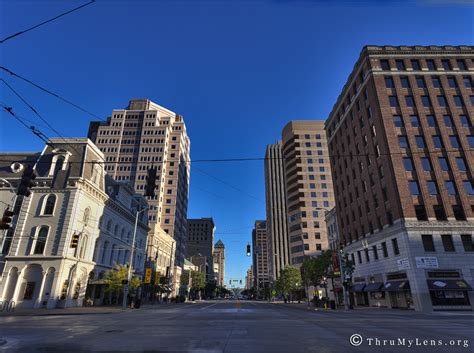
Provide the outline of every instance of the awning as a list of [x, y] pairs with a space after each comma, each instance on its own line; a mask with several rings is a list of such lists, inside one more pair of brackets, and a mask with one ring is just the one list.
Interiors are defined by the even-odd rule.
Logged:
[[469, 291], [473, 290], [471, 286], [464, 280], [460, 279], [454, 280], [453, 279], [447, 280], [441, 280], [437, 279], [439, 280], [427, 280], [428, 284], [429, 290], [460, 290]]
[[382, 289], [382, 291], [394, 292], [395, 291], [405, 291], [410, 289], [410, 286], [409, 281], [405, 280], [401, 281], [389, 281], [385, 283]]
[[381, 286], [382, 288], [383, 284], [382, 282], [373, 282], [375, 283], [370, 283], [365, 286], [364, 291], [367, 292], [377, 292], [381, 291]]
[[357, 283], [353, 285], [351, 289], [352, 289], [353, 292], [363, 292], [364, 290], [364, 288], [366, 284], [364, 283]]

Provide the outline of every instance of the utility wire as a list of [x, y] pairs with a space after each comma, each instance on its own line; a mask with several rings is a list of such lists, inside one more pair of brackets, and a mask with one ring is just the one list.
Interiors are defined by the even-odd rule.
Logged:
[[97, 119], [105, 122], [106, 120], [103, 119], [99, 116], [89, 111], [75, 103], [72, 102], [56, 93], [53, 92], [36, 83], [35, 83], [28, 79], [20, 75], [15, 73], [7, 68], [0, 66], [0, 69], [13, 76], [18, 78], [39, 89], [48, 94], [53, 96], [62, 101], [91, 116]]
[[0, 81], [4, 83], [22, 102], [32, 110], [34, 114], [40, 118], [48, 127], [60, 137], [64, 140], [64, 142], [74, 150], [80, 155], [81, 153], [77, 150], [75, 146], [71, 145], [61, 133], [54, 128], [34, 107], [30, 104], [9, 84], [3, 79], [0, 78]]
[[20, 35], [28, 32], [37, 28], [53, 21], [59, 18], [69, 14], [89, 5], [95, 2], [95, 0], [91, 0], [91, 1], [87, 3], [70, 10], [63, 13], [45, 21], [26, 29], [9, 36], [1, 40], [0, 39], [0, 44], [2, 44], [8, 40], [9, 40]]

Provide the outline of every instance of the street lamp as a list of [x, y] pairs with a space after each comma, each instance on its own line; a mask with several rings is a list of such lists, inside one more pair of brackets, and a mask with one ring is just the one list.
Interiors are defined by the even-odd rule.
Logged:
[[140, 213], [143, 212], [149, 208], [147, 207], [146, 207], [141, 210], [137, 209], [136, 214], [132, 243], [129, 261], [129, 263], [127, 275], [127, 280], [124, 286], [123, 301], [122, 305], [123, 309], [126, 309], [127, 305], [127, 300], [130, 282], [131, 280], [131, 269], [133, 261], [133, 257], [135, 248], [135, 242], [138, 224], [139, 216]]

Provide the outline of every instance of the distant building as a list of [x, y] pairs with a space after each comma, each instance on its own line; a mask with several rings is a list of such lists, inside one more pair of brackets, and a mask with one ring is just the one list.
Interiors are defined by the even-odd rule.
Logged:
[[150, 206], [149, 217], [150, 227], [152, 231], [149, 238], [150, 243], [154, 242], [154, 232], [157, 225], [176, 240], [176, 249], [175, 263], [178, 267], [183, 265], [185, 256], [185, 244], [187, 236], [187, 216], [190, 168], [190, 141], [187, 135], [185, 123], [181, 116], [147, 99], [131, 99], [126, 109], [114, 109], [106, 122], [91, 122], [89, 129], [88, 137], [95, 143], [104, 154], [106, 163], [105, 170], [117, 181], [129, 181], [138, 193], [145, 193], [147, 171], [152, 165], [157, 168], [156, 196], [148, 199]]
[[269, 245], [269, 255], [270, 277], [273, 282], [279, 277], [280, 270], [290, 263], [289, 252], [289, 243], [286, 202], [286, 198], [282, 149], [282, 144], [280, 140], [277, 144], [273, 144], [267, 145], [264, 167], [265, 175], [266, 213], [267, 234]]
[[474, 284], [474, 193], [473, 176], [474, 170], [473, 97], [474, 46], [365, 46], [362, 51], [326, 123], [337, 208], [337, 222], [344, 250], [355, 265], [353, 276], [352, 299], [355, 305], [409, 308], [422, 311], [441, 310], [472, 310], [474, 299], [472, 288]]
[[300, 266], [306, 257], [320, 255], [322, 251], [328, 248], [327, 230], [325, 222], [325, 212], [334, 206], [334, 196], [333, 187], [324, 121], [320, 120], [300, 120], [289, 122], [283, 129], [282, 136], [286, 191], [290, 251], [291, 265]]
[[268, 243], [266, 225], [266, 221], [262, 220], [257, 220], [252, 234], [253, 260], [253, 280], [256, 288], [263, 290], [269, 287], [270, 281], [270, 271], [268, 255]]
[[329, 249], [336, 251], [337, 251], [341, 248], [340, 245], [340, 241], [337, 224], [337, 214], [336, 209], [335, 207], [330, 210], [331, 211], [326, 212], [325, 216], [325, 220], [327, 229], [327, 233], [329, 245]]
[[215, 225], [212, 218], [203, 218], [199, 219], [188, 219], [188, 233], [186, 247], [186, 257], [191, 260], [194, 264], [199, 265], [195, 262], [197, 258], [203, 258], [204, 260], [199, 260], [199, 264], [203, 261], [205, 262], [201, 264], [200, 270], [205, 274], [207, 281], [214, 279], [213, 266], [214, 235], [215, 229]]
[[220, 240], [218, 240], [214, 247], [213, 258], [213, 262], [217, 265], [218, 269], [217, 276], [217, 285], [220, 286], [224, 286], [225, 284], [225, 248], [224, 243]]
[[250, 289], [254, 286], [253, 275], [253, 271], [252, 264], [249, 269], [247, 271], [246, 278], [245, 276], [246, 284], [245, 289]]
[[[16, 302], [17, 307], [28, 308], [81, 306], [86, 296], [99, 300], [103, 300], [103, 292], [94, 288], [106, 270], [118, 263], [130, 263], [131, 236], [135, 222], [135, 211], [147, 205], [143, 197], [136, 195], [128, 186], [117, 183], [104, 174], [104, 155], [89, 139], [49, 139], [41, 153], [1, 153], [0, 176], [15, 187], [19, 184], [23, 168], [29, 165], [33, 167], [37, 176], [30, 197], [17, 196], [14, 208], [16, 212], [12, 229], [4, 233], [1, 239], [1, 267], [0, 300]], [[142, 278], [147, 232], [146, 215], [138, 221], [136, 242], [137, 246], [132, 261], [135, 274]], [[14, 203], [9, 184], [0, 180], [0, 214], [4, 211], [5, 205]]]

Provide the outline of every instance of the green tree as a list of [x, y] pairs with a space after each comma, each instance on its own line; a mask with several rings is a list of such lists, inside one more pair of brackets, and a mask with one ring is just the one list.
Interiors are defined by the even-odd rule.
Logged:
[[280, 272], [280, 276], [276, 282], [275, 288], [277, 292], [281, 294], [285, 297], [291, 297], [295, 294], [302, 288], [302, 280], [300, 271], [296, 268], [291, 266], [287, 266]]
[[330, 276], [329, 268], [332, 263], [332, 250], [327, 250], [322, 252], [320, 256], [310, 258], [304, 261], [302, 265], [302, 271], [303, 279], [307, 285], [312, 285], [316, 286], [319, 285], [323, 277], [327, 277]]
[[[115, 268], [108, 270], [105, 274], [105, 279], [107, 283], [106, 292], [111, 292], [116, 293], [118, 297], [123, 290], [123, 281], [127, 279], [128, 275], [128, 267], [123, 265], [116, 265]], [[141, 283], [140, 279], [137, 277], [132, 277], [129, 285], [129, 289], [131, 293], [135, 293], [135, 292]]]

